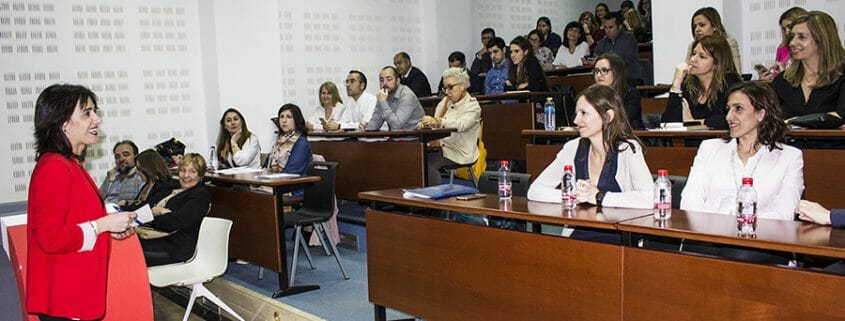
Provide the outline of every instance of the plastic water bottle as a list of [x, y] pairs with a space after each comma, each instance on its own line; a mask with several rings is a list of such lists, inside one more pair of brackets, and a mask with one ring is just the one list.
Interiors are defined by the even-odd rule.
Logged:
[[510, 174], [509, 165], [508, 161], [501, 161], [499, 171], [498, 193], [500, 200], [504, 200], [511, 199], [512, 195], [512, 184], [510, 178]]
[[654, 217], [658, 220], [665, 220], [671, 218], [672, 198], [672, 184], [668, 177], [668, 171], [662, 169], [658, 171], [658, 176], [655, 182], [654, 193]]
[[576, 200], [575, 187], [575, 176], [572, 165], [564, 165], [564, 172], [562, 177], [561, 186], [561, 191], [562, 203], [563, 207], [568, 208], [574, 208], [576, 205], [575, 198]]
[[210, 152], [209, 159], [210, 169], [215, 172], [218, 168], [218, 159], [216, 153], [216, 148], [213, 144], [210, 148]]
[[753, 178], [749, 177], [744, 177], [742, 180], [742, 185], [737, 196], [737, 226], [739, 236], [756, 236], [757, 214], [757, 194], [753, 186]]
[[548, 97], [544, 106], [544, 126], [545, 130], [550, 131], [555, 130], [556, 126], [555, 121], [555, 113], [556, 111], [554, 102], [552, 97]]

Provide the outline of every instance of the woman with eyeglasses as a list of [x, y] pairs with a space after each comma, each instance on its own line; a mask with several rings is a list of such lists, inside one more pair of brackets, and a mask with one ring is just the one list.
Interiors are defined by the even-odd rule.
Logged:
[[626, 78], [627, 65], [623, 59], [617, 55], [612, 53], [608, 53], [598, 56], [593, 73], [596, 84], [604, 85], [613, 88], [622, 99], [628, 120], [633, 129], [644, 129], [641, 112], [641, 96], [636, 87], [627, 83]]
[[544, 72], [540, 63], [535, 56], [531, 45], [528, 39], [522, 36], [516, 36], [510, 43], [510, 58], [508, 72], [508, 79], [505, 84], [505, 91], [527, 90], [532, 91], [547, 91], [548, 89]]
[[696, 120], [702, 120], [705, 125], [711, 128], [726, 129], [728, 125], [725, 119], [725, 109], [727, 98], [727, 89], [732, 85], [741, 81], [739, 77], [733, 70], [733, 64], [731, 51], [727, 41], [719, 35], [712, 35], [696, 39], [693, 43], [693, 54], [689, 59], [689, 64], [683, 63], [677, 66], [670, 91], [669, 99], [665, 110], [661, 118], [661, 122], [678, 122]]
[[476, 161], [479, 156], [479, 150], [477, 142], [481, 118], [481, 108], [476, 99], [466, 92], [470, 85], [469, 76], [464, 68], [448, 68], [442, 75], [444, 91], [446, 95], [436, 108], [433, 116], [424, 116], [418, 124], [418, 128], [453, 128], [457, 130], [445, 138], [430, 142], [427, 154], [427, 172], [429, 185], [438, 185], [442, 182], [439, 170], [445, 166], [460, 164], [468, 164]]
[[598, 42], [603, 39], [605, 35], [604, 31], [601, 26], [601, 21], [597, 20], [594, 16], [592, 12], [588, 11], [584, 11], [579, 17], [578, 23], [581, 23], [584, 33], [585, 39], [589, 45], [590, 53], [594, 50]]

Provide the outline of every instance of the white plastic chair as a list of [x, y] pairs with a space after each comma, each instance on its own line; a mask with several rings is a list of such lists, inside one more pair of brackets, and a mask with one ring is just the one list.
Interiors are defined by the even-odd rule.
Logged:
[[155, 287], [184, 286], [192, 290], [183, 320], [187, 321], [197, 297], [205, 297], [239, 320], [244, 321], [244, 319], [206, 288], [203, 284], [225, 273], [228, 259], [229, 234], [233, 222], [226, 219], [211, 217], [205, 217], [201, 224], [194, 258], [186, 262], [160, 266], [148, 267], [149, 282]]

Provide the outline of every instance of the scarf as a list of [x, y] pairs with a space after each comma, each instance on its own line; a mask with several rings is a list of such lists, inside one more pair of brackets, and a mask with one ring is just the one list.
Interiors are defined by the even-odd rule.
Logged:
[[291, 153], [293, 147], [300, 137], [300, 133], [296, 131], [292, 131], [291, 133], [280, 135], [273, 147], [268, 168], [275, 172], [281, 172], [285, 167]]

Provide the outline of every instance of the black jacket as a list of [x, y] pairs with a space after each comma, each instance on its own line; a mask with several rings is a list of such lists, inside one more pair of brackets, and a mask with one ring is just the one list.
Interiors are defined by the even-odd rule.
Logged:
[[415, 94], [419, 98], [432, 96], [432, 92], [429, 81], [425, 74], [417, 68], [412, 66], [410, 71], [407, 77], [402, 76], [400, 83], [410, 88]]

